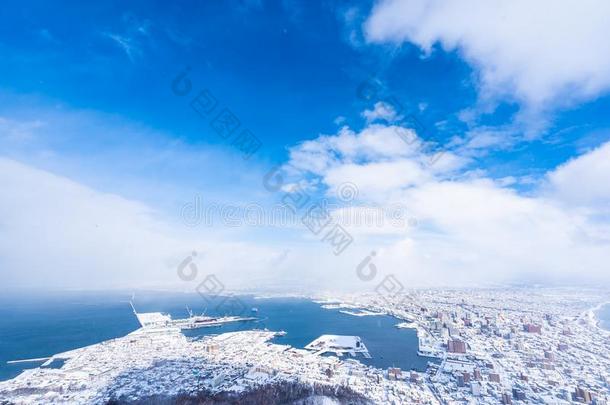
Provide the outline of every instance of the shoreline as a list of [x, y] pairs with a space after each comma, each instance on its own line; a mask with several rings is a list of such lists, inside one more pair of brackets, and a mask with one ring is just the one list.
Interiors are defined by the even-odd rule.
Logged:
[[610, 328], [606, 328], [602, 326], [602, 321], [598, 314], [599, 311], [605, 306], [610, 305], [610, 301], [604, 301], [593, 307], [588, 310], [585, 315], [593, 326], [607, 333], [610, 333]]

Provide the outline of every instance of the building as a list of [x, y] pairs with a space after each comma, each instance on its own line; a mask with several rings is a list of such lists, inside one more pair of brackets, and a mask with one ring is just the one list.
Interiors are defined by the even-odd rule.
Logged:
[[204, 346], [204, 351], [207, 353], [217, 353], [219, 349], [219, 345], [214, 343], [215, 344], [209, 344]]
[[456, 339], [450, 339], [448, 343], [448, 352], [453, 353], [466, 353], [466, 343], [460, 340]]
[[393, 380], [397, 380], [403, 377], [402, 376], [401, 369], [399, 368], [391, 367], [389, 368], [388, 369], [388, 379]]
[[522, 390], [515, 388], [513, 388], [512, 391], [513, 398], [514, 398], [517, 400], [524, 401], [526, 400], [526, 396], [524, 392]]
[[577, 387], [572, 395], [574, 401], [582, 402], [587, 403], [591, 403], [592, 401], [592, 395], [589, 391], [579, 387]]
[[525, 332], [532, 333], [536, 333], [540, 334], [541, 332], [541, 326], [539, 325], [529, 324], [525, 324], [524, 327], [523, 326]]

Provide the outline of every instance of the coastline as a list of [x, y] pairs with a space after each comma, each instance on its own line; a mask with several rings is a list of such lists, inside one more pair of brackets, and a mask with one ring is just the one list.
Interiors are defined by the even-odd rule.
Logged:
[[423, 325], [420, 324], [416, 318], [405, 312], [401, 312], [385, 309], [375, 305], [371, 305], [355, 302], [345, 302], [344, 300], [316, 298], [311, 300], [320, 304], [323, 309], [334, 309], [349, 308], [361, 311], [357, 312], [343, 310], [339, 311], [344, 314], [356, 316], [367, 316], [386, 315], [401, 321], [394, 325], [397, 329], [412, 329], [416, 332], [417, 344], [418, 346], [417, 355], [422, 358], [435, 359], [443, 359], [443, 355], [442, 351], [435, 347], [438, 343]]
[[603, 326], [602, 320], [599, 315], [601, 309], [606, 306], [610, 306], [610, 301], [606, 301], [600, 303], [594, 307], [593, 307], [587, 311], [586, 315], [590, 323], [595, 327], [607, 333], [610, 333], [610, 325], [606, 327]]

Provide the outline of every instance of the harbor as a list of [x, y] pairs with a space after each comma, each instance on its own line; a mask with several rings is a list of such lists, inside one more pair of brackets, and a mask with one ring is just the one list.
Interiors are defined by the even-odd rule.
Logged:
[[142, 328], [162, 328], [173, 327], [181, 330], [185, 330], [212, 327], [218, 327], [228, 323], [256, 321], [259, 318], [253, 317], [231, 316], [221, 316], [221, 317], [201, 315], [194, 315], [192, 311], [187, 307], [188, 317], [180, 319], [172, 319], [172, 315], [156, 312], [138, 313], [135, 308], [132, 302], [130, 302], [133, 312], [137, 318]]

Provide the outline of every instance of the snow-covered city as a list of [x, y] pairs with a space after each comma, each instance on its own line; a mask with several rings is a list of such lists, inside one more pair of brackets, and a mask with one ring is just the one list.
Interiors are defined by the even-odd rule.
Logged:
[[[186, 338], [174, 324], [151, 321], [152, 314], [137, 317], [150, 322], [126, 336], [52, 356], [43, 366], [25, 371], [15, 379], [0, 383], [0, 397], [5, 404], [55, 403], [72, 404], [144, 403], [166, 400], [177, 401], [200, 400], [248, 403], [339, 403], [422, 404], [569, 404], [574, 403], [607, 404], [610, 398], [610, 333], [598, 327], [593, 310], [609, 296], [594, 292], [584, 293], [566, 289], [474, 289], [470, 290], [416, 290], [394, 296], [374, 294], [335, 295], [310, 297], [321, 303], [338, 308], [358, 308], [370, 317], [383, 313], [397, 318], [396, 327], [417, 329], [420, 355], [430, 359], [426, 373], [396, 368], [380, 369], [362, 364], [356, 356], [376, 354], [367, 351], [365, 342], [354, 336], [324, 335], [303, 349], [271, 342], [281, 331], [253, 330], [215, 334], [198, 338]], [[60, 362], [60, 367], [49, 367], [54, 362]]]

